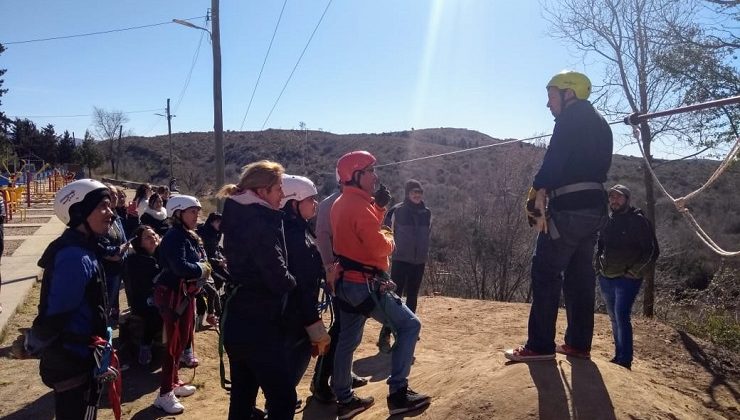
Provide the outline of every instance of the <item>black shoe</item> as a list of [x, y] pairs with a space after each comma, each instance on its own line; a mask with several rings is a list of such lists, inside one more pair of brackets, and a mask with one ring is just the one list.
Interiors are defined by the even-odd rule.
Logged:
[[359, 376], [354, 373], [352, 373], [352, 388], [358, 388], [367, 385], [369, 381], [367, 377], [361, 377]]
[[616, 359], [616, 357], [614, 357], [608, 362], [613, 363], [619, 365], [629, 370], [631, 370], [631, 362], [623, 362]]
[[252, 410], [251, 416], [248, 418], [251, 420], [263, 420], [267, 419], [267, 413], [264, 411], [256, 407], [253, 407]]
[[338, 403], [338, 420], [350, 419], [362, 412], [365, 411], [374, 404], [374, 397], [361, 398], [353, 393], [351, 400], [345, 403]]
[[310, 391], [312, 394], [313, 398], [322, 403], [332, 403], [336, 402], [336, 397], [330, 386], [326, 383], [316, 386], [314, 381], [312, 381], [310, 387]]
[[390, 415], [400, 414], [416, 410], [425, 406], [431, 403], [431, 397], [423, 394], [419, 394], [407, 387], [404, 387], [393, 393], [387, 397], [387, 401]]

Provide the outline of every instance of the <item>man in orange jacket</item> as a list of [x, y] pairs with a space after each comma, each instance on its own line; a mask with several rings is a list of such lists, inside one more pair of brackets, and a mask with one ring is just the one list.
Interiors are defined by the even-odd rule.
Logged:
[[343, 188], [342, 193], [332, 207], [330, 216], [333, 239], [333, 249], [338, 261], [335, 290], [336, 294], [335, 302], [340, 313], [340, 332], [335, 357], [332, 387], [338, 401], [338, 418], [342, 420], [351, 418], [373, 405], [373, 397], [360, 398], [352, 390], [351, 368], [353, 353], [360, 343], [366, 320], [370, 317], [385, 325], [389, 325], [396, 334], [396, 342], [392, 351], [391, 374], [387, 382], [389, 386], [388, 407], [391, 415], [413, 411], [431, 403], [431, 397], [412, 391], [408, 386], [408, 378], [421, 325], [420, 321], [392, 290], [394, 285], [387, 273], [389, 266], [389, 257], [395, 248], [391, 230], [381, 224], [391, 197], [384, 185], [372, 195], [378, 180], [375, 170], [376, 158], [366, 151], [355, 151], [342, 156], [337, 163], [337, 173]]

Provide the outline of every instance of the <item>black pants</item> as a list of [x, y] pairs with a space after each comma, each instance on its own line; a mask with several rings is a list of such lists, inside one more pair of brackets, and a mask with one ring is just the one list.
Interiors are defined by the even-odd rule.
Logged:
[[[54, 392], [55, 406], [55, 414], [57, 420], [77, 420], [85, 418], [85, 414], [88, 404], [88, 400], [90, 392], [90, 383], [86, 383], [77, 387], [61, 392]], [[97, 415], [97, 409], [95, 409], [95, 415], [89, 419], [94, 420]]]
[[206, 313], [209, 315], [214, 315], [221, 316], [221, 301], [217, 291], [214, 285], [210, 283], [206, 283], [203, 287], [203, 291], [196, 296], [196, 303], [197, 313], [200, 317]]
[[314, 374], [314, 381], [318, 381], [317, 385], [328, 387], [328, 383], [333, 371], [334, 361], [334, 357], [339, 339], [340, 325], [339, 321], [340, 311], [335, 307], [333, 324], [331, 326], [328, 332], [331, 338], [330, 346], [328, 352], [324, 355], [318, 357], [316, 364], [316, 370]]
[[391, 273], [391, 277], [397, 286], [396, 293], [399, 297], [403, 297], [405, 291], [406, 299], [406, 305], [412, 312], [416, 313], [418, 295], [423, 277], [425, 268], [425, 264], [414, 264], [401, 261], [393, 261]]
[[144, 324], [143, 334], [141, 338], [141, 345], [151, 345], [157, 335], [162, 333], [163, 325], [163, 321], [158, 309], [152, 306], [140, 307], [132, 308], [132, 313], [141, 318]]
[[274, 339], [263, 335], [262, 341], [241, 345], [225, 345], [229, 359], [231, 379], [231, 388], [228, 420], [235, 420], [249, 419], [256, 402], [257, 391], [261, 387], [265, 395], [267, 412], [270, 420], [290, 420], [294, 418], [297, 396], [294, 383], [294, 375], [291, 371], [291, 365], [285, 339], [273, 335]]

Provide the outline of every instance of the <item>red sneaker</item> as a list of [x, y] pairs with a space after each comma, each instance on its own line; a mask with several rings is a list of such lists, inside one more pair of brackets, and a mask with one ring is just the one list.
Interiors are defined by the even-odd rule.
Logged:
[[505, 357], [510, 360], [516, 362], [542, 361], [555, 360], [555, 354], [543, 354], [535, 352], [529, 349], [524, 346], [519, 346], [518, 348], [506, 350], [504, 353]]
[[583, 359], [590, 359], [590, 352], [588, 351], [580, 350], [566, 344], [556, 345], [556, 352], [564, 355], [578, 358]]

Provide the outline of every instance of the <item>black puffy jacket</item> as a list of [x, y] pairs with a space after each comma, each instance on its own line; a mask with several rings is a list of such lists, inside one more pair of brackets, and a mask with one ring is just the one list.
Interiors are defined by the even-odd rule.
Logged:
[[230, 297], [227, 305], [223, 330], [225, 344], [246, 344], [253, 341], [255, 334], [273, 333], [283, 328], [283, 316], [288, 294], [296, 285], [296, 280], [288, 270], [288, 257], [285, 245], [282, 220], [282, 213], [269, 207], [250, 191], [236, 196], [232, 196], [225, 201], [221, 228], [224, 239], [224, 254], [227, 259], [233, 284], [239, 287]]
[[606, 226], [599, 234], [597, 253], [597, 268], [602, 276], [610, 278], [625, 276], [633, 278], [642, 278], [649, 263], [657, 260], [659, 253], [658, 243], [651, 223], [638, 208], [630, 207], [625, 212], [612, 214]]

